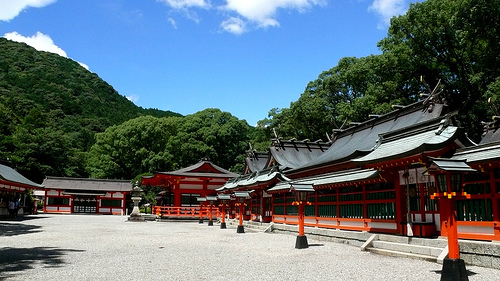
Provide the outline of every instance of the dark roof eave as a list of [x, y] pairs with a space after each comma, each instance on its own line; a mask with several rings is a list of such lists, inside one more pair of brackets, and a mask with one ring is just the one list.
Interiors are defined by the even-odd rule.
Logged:
[[290, 174], [294, 174], [307, 171], [313, 171], [321, 169], [326, 167], [327, 166], [331, 166], [343, 163], [350, 162], [350, 160], [369, 154], [372, 150], [368, 151], [363, 151], [357, 150], [355, 151], [349, 155], [339, 159], [336, 159], [332, 161], [326, 161], [309, 166], [298, 167], [298, 168], [286, 170], [285, 169], [284, 174], [288, 175]]

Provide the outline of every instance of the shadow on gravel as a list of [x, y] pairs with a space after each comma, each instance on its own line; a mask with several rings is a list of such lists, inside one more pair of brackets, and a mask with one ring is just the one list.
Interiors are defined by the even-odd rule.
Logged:
[[14, 236], [33, 233], [41, 232], [41, 228], [40, 226], [30, 225], [11, 223], [6, 223], [0, 222], [0, 237], [9, 236]]
[[4, 280], [12, 276], [19, 274], [19, 271], [29, 270], [37, 266], [41, 266], [45, 268], [60, 267], [65, 263], [62, 258], [67, 252], [83, 252], [83, 250], [63, 249], [44, 247], [38, 247], [34, 248], [6, 248], [0, 249], [0, 280]]
[[5, 217], [7, 216], [0, 217], [0, 221], [10, 221], [17, 222], [28, 221], [38, 219], [42, 219], [49, 218], [49, 217], [41, 215], [27, 215], [23, 216], [19, 216], [14, 218], [10, 217]]
[[[467, 276], [472, 276], [478, 274], [474, 272], [469, 270], [465, 270], [467, 271]], [[435, 270], [434, 272], [437, 274], [441, 275], [442, 274], [442, 270]]]
[[318, 246], [324, 246], [324, 244], [307, 244], [311, 247]]

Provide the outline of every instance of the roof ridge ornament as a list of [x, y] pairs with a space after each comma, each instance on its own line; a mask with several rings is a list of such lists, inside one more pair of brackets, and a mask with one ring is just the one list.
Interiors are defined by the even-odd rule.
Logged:
[[432, 91], [430, 87], [427, 83], [426, 83], [423, 77], [424, 76], [420, 76], [420, 80], [424, 85], [425, 86], [429, 93], [430, 94], [426, 94], [422, 93], [419, 95], [422, 97], [426, 96], [426, 98], [423, 102], [424, 105], [428, 105], [428, 108], [427, 106], [429, 112], [432, 112], [434, 107], [436, 103], [441, 103], [446, 105], [445, 101], [440, 99], [439, 96], [443, 91], [444, 87], [441, 86], [441, 79], [439, 79], [436, 85]]
[[440, 122], [440, 124], [437, 131], [434, 133], [437, 135], [439, 135], [451, 124], [450, 117], [452, 117], [448, 114], [444, 116], [444, 117]]

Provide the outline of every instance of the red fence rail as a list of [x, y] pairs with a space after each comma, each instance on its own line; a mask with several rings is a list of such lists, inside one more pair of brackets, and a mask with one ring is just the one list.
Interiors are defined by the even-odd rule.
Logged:
[[[160, 206], [153, 206], [153, 213], [163, 217], [168, 217], [191, 218], [200, 218], [200, 209], [202, 213], [201, 215], [204, 219], [209, 217], [210, 207], [204, 207], [203, 208], [197, 207], [182, 207]], [[221, 213], [218, 208], [212, 206], [212, 217], [214, 218], [221, 217]]]

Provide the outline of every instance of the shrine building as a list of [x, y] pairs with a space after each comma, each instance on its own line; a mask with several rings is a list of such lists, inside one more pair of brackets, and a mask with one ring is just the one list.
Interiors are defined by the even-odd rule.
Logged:
[[475, 144], [467, 138], [463, 128], [457, 125], [454, 118], [455, 112], [450, 112], [447, 106], [438, 102], [418, 102], [335, 132], [328, 142], [274, 139], [268, 152], [248, 151], [245, 174], [230, 180], [216, 191], [220, 194], [234, 194], [246, 190], [252, 197], [246, 200], [244, 219], [294, 225], [298, 224], [297, 196], [289, 188], [294, 185], [312, 185], [314, 192], [309, 193], [306, 199], [310, 205], [305, 206], [305, 226], [404, 235], [412, 234], [424, 237], [434, 237], [448, 233], [443, 219], [446, 215], [432, 195], [439, 191], [434, 176], [427, 172], [434, 159], [460, 159], [477, 171], [465, 173], [462, 187], [471, 199], [458, 200], [456, 204], [459, 238], [486, 240], [500, 240], [500, 229], [497, 225], [500, 218], [500, 137], [498, 121], [490, 122], [481, 144]]
[[17, 201], [19, 206], [19, 214], [23, 214], [25, 212], [29, 213], [33, 206], [28, 206], [28, 204], [26, 196], [26, 192], [29, 190], [43, 189], [44, 186], [31, 181], [10, 167], [0, 164], [0, 216], [5, 216], [9, 215], [8, 209], [8, 205], [9, 201]]
[[239, 176], [222, 168], [207, 160], [203, 160], [193, 165], [175, 171], [167, 172], [157, 172], [152, 176], [142, 177], [142, 185], [159, 186], [165, 189], [161, 192], [161, 196], [158, 200], [158, 206], [164, 206], [180, 207], [199, 206], [197, 198], [216, 195], [216, 189], [222, 186], [230, 179]]
[[52, 177], [47, 177], [43, 182], [45, 189], [44, 205], [43, 211], [49, 213], [85, 213], [108, 214], [125, 215], [127, 212], [127, 204], [130, 200], [130, 193], [132, 189], [132, 185], [130, 180], [114, 180], [100, 179], [78, 178]]

